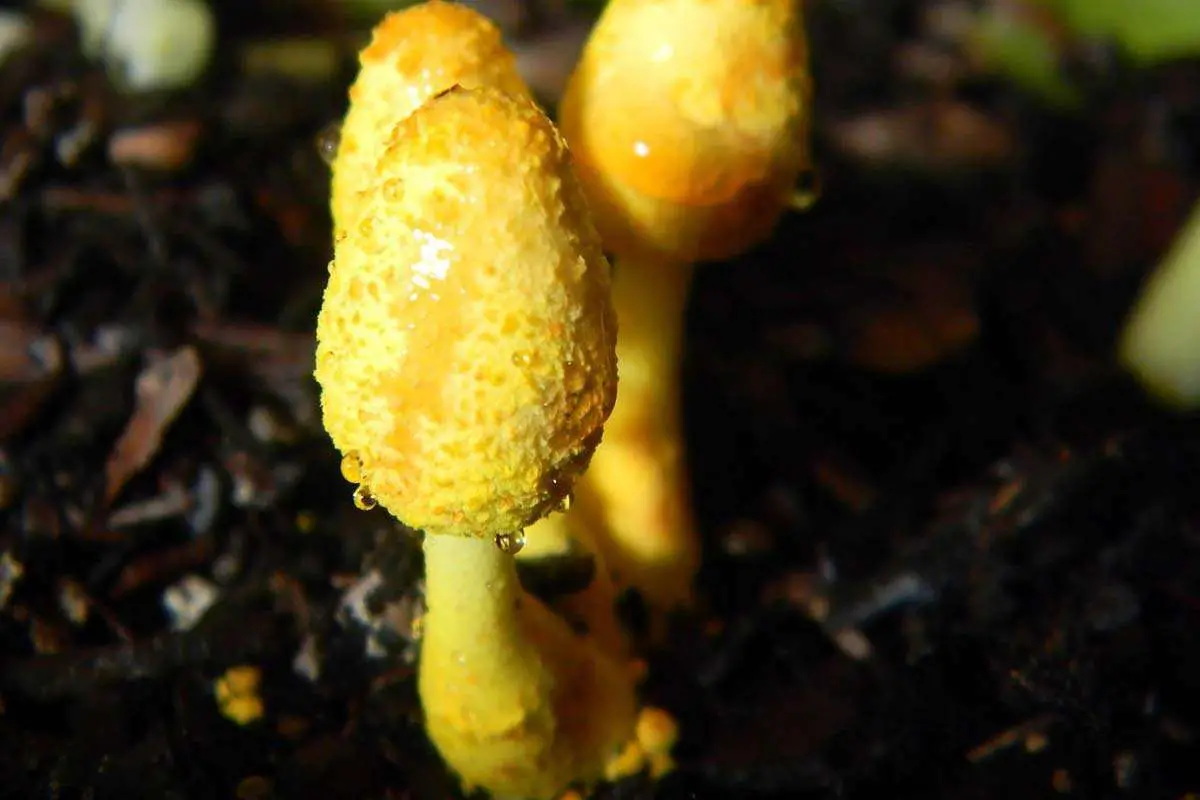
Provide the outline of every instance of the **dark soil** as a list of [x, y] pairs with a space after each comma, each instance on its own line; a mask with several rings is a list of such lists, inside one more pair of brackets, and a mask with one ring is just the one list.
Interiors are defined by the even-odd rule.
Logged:
[[[1112, 345], [1138, 284], [1167, 247], [1196, 194], [1200, 154], [1200, 61], [1135, 71], [1106, 49], [1063, 54], [1087, 99], [1077, 113], [1054, 112], [1000, 80], [975, 73], [922, 22], [925, 1], [826, 2], [812, 8], [821, 197], [812, 210], [788, 216], [771, 242], [735, 263], [705, 266], [692, 295], [686, 368], [689, 449], [706, 552], [699, 606], [652, 655], [647, 696], [682, 720], [678, 770], [655, 786], [640, 778], [601, 790], [604, 797], [835, 798], [1181, 797], [1200, 790], [1200, 419], [1159, 411], [1115, 365]], [[441, 798], [456, 791], [422, 733], [412, 680], [420, 553], [382, 511], [357, 512], [320, 421], [311, 373], [314, 322], [330, 253], [327, 173], [316, 140], [341, 114], [353, 63], [315, 83], [242, 74], [235, 41], [273, 31], [333, 33], [318, 3], [290, 16], [276, 4], [218, 3], [226, 44], [210, 77], [190, 93], [124, 100], [79, 56], [69, 25], [40, 16], [36, 43], [0, 68], [0, 796], [71, 798]], [[259, 668], [265, 717], [242, 727], [221, 714], [214, 687], [236, 666]], [[116, 156], [136, 128], [169, 147], [150, 169]], [[889, 134], [881, 154], [856, 145], [864, 128]], [[347, 589], [373, 588], [356, 616], [343, 607]], [[215, 600], [198, 620], [188, 615], [187, 592]]]

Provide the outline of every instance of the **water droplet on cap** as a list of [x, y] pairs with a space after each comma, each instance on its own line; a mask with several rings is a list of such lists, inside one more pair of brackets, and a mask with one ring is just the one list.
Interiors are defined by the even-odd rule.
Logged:
[[368, 511], [374, 509], [377, 505], [377, 500], [368, 487], [364, 485], [360, 485], [355, 489], [353, 497], [354, 503], [359, 510]]
[[495, 545], [504, 553], [508, 555], [515, 555], [521, 551], [526, 543], [524, 532], [515, 532], [517, 533], [497, 534], [495, 538]]
[[357, 451], [349, 451], [343, 457], [340, 464], [341, 473], [344, 479], [351, 483], [358, 484], [362, 482], [362, 461]]
[[340, 144], [342, 124], [339, 120], [328, 124], [317, 134], [316, 143], [318, 153], [327, 166], [332, 166], [337, 154]]

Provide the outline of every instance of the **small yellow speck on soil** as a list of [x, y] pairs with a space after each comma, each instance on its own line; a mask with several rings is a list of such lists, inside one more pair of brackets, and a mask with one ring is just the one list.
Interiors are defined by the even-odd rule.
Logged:
[[265, 708], [260, 692], [261, 680], [261, 672], [259, 668], [247, 665], [232, 667], [215, 681], [214, 692], [218, 707], [222, 715], [239, 725], [245, 726], [259, 720], [264, 716]]

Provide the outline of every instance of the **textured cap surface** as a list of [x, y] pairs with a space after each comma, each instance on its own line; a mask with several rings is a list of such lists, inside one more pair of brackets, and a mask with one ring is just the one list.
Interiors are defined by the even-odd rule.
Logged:
[[324, 423], [338, 449], [356, 461], [354, 471], [376, 499], [404, 523], [432, 534], [491, 536], [519, 531], [549, 511], [568, 491], [598, 442], [616, 394], [615, 321], [610, 298], [609, 269], [568, 161], [565, 145], [548, 119], [531, 101], [488, 89], [455, 89], [433, 98], [394, 127], [380, 158], [372, 190], [363, 193], [356, 223], [339, 234], [319, 320], [316, 377], [321, 386]]

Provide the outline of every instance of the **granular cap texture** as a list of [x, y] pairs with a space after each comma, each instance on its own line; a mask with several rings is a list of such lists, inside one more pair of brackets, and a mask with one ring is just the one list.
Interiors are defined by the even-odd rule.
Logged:
[[371, 43], [360, 53], [360, 71], [350, 91], [350, 105], [342, 125], [340, 141], [332, 179], [331, 209], [336, 230], [351, 224], [360, 196], [369, 191], [376, 178], [376, 165], [396, 121], [407, 116], [433, 96], [457, 85], [467, 87], [490, 86], [514, 95], [526, 96], [530, 93], [518, 73], [513, 55], [503, 44], [500, 30], [488, 18], [465, 6], [441, 0], [432, 0], [387, 15], [373, 30]]
[[568, 492], [596, 446], [616, 395], [615, 320], [610, 297], [609, 268], [569, 163], [566, 147], [549, 120], [529, 99], [490, 89], [455, 88], [436, 96], [394, 126], [380, 157], [373, 190], [363, 193], [356, 223], [339, 234], [318, 324], [316, 377], [321, 387], [324, 423], [336, 446], [355, 463], [352, 473], [398, 520], [428, 533], [491, 537], [520, 530], [546, 514]]

